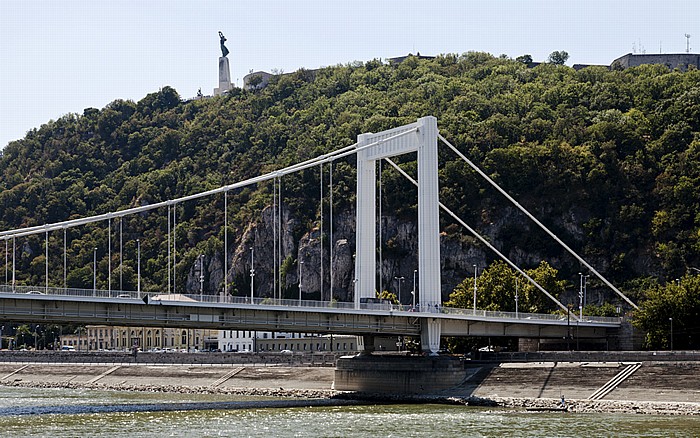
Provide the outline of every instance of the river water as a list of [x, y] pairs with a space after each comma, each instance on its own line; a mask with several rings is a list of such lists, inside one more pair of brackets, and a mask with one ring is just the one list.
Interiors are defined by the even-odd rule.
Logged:
[[624, 414], [533, 413], [516, 410], [475, 408], [462, 406], [424, 404], [418, 405], [376, 405], [297, 407], [257, 407], [278, 403], [279, 399], [270, 399], [217, 395], [172, 394], [68, 389], [35, 389], [0, 387], [0, 434], [3, 438], [16, 437], [110, 437], [127, 436], [131, 438], [152, 437], [351, 437], [501, 437], [505, 436], [542, 437], [614, 436], [619, 437], [700, 437], [700, 417], [657, 416]]

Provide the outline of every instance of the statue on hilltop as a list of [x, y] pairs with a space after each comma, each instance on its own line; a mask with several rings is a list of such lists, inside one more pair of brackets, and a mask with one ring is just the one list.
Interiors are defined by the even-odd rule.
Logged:
[[219, 31], [220, 43], [220, 45], [222, 53], [222, 57], [226, 57], [228, 55], [229, 51], [225, 46], [225, 44], [224, 44], [227, 40], [221, 31]]

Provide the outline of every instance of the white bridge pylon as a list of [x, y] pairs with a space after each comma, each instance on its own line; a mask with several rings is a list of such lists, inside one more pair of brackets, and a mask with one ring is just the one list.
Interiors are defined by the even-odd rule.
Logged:
[[[355, 307], [359, 309], [361, 298], [375, 298], [376, 288], [376, 161], [406, 153], [417, 152], [418, 184], [418, 272], [420, 272], [418, 288], [421, 292], [420, 300], [421, 308], [441, 305], [440, 253], [437, 144], [438, 136], [437, 119], [432, 116], [426, 116], [414, 123], [378, 133], [366, 133], [358, 136], [357, 148], [357, 201], [355, 274], [356, 278], [354, 295]], [[441, 323], [430, 318], [423, 318], [421, 324], [421, 344], [424, 351], [437, 354], [440, 345]]]

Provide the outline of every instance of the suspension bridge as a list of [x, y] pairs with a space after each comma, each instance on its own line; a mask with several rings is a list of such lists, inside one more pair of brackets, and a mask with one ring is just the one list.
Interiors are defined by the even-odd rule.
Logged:
[[[438, 132], [437, 119], [429, 115], [407, 125], [377, 133], [360, 134], [354, 145], [259, 176], [184, 197], [59, 223], [1, 231], [0, 240], [5, 240], [5, 284], [0, 286], [0, 317], [10, 321], [46, 323], [112, 324], [137, 326], [261, 330], [296, 332], [353, 334], [363, 336], [366, 349], [373, 336], [394, 335], [420, 336], [423, 350], [431, 355], [439, 352], [441, 336], [509, 336], [539, 338], [562, 338], [570, 336], [572, 324], [583, 338], [606, 338], [609, 329], [620, 328], [620, 318], [587, 317], [575, 314], [442, 203], [438, 200], [438, 142], [442, 142], [598, 278], [632, 307], [638, 307], [587, 262], [553, 233]], [[282, 178], [287, 175], [327, 164], [332, 188], [332, 162], [353, 155], [357, 158], [356, 235], [353, 301], [303, 300], [300, 287], [299, 299], [282, 299]], [[564, 315], [485, 311], [477, 308], [461, 309], [443, 307], [441, 296], [439, 210], [449, 215], [559, 307]], [[376, 164], [385, 161], [418, 188], [418, 302], [410, 306], [376, 301], [377, 259]], [[228, 192], [272, 180], [274, 229], [273, 243], [274, 269], [272, 296], [256, 296], [253, 247], [251, 247], [250, 295], [230, 296], [226, 279], [229, 271], [229, 218]], [[174, 230], [177, 225], [177, 206], [195, 200], [223, 195], [224, 239], [223, 269], [224, 277], [218, 293], [213, 295], [176, 290], [177, 240]], [[118, 255], [120, 275], [123, 264], [123, 218], [157, 209], [167, 210], [167, 287], [160, 291], [143, 291], [141, 285], [140, 239], [136, 239], [137, 255], [137, 286], [135, 291], [112, 287], [112, 262]], [[93, 254], [93, 289], [67, 288], [67, 229], [107, 222], [108, 287], [98, 290], [96, 248]], [[43, 285], [17, 284], [17, 243], [30, 236], [43, 234], [45, 238], [45, 281]], [[50, 284], [49, 234], [63, 232], [63, 285]], [[406, 153], [417, 153], [417, 179], [412, 178], [391, 159]], [[333, 260], [334, 235], [331, 225], [329, 252]], [[321, 299], [323, 295], [323, 259], [321, 259]], [[331, 189], [330, 215], [332, 224], [333, 205]]]

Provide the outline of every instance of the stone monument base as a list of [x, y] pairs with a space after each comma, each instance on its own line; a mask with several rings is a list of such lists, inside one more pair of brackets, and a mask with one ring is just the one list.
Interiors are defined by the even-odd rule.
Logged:
[[425, 357], [417, 356], [381, 355], [359, 355], [342, 357], [337, 360], [334, 381], [334, 389], [340, 391], [352, 391], [376, 393], [413, 394], [425, 394], [454, 387], [462, 383], [467, 375], [462, 362], [458, 359], [447, 356], [431, 356]]
[[232, 89], [231, 77], [230, 72], [229, 62], [228, 58], [224, 57], [219, 57], [219, 87], [214, 89], [214, 95], [217, 96], [225, 93]]

